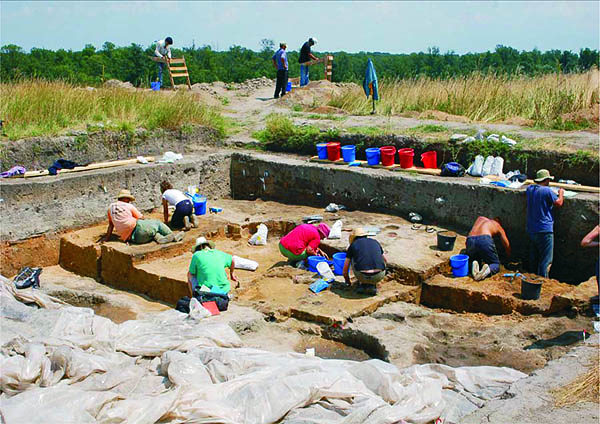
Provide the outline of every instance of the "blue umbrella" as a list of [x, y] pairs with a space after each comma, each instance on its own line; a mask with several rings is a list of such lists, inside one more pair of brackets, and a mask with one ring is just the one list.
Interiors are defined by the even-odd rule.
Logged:
[[373, 109], [372, 113], [375, 113], [375, 100], [379, 100], [378, 89], [378, 83], [376, 74], [374, 66], [371, 59], [368, 59], [366, 71], [365, 78], [363, 82], [363, 88], [367, 97], [371, 96], [373, 100]]

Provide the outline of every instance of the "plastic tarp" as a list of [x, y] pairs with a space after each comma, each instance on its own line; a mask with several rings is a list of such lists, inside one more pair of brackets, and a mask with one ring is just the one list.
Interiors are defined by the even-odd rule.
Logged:
[[438, 364], [416, 365], [400, 370], [386, 362], [375, 360], [361, 362], [317, 358], [295, 353], [275, 353], [243, 347], [239, 338], [229, 326], [211, 318], [199, 320], [173, 310], [118, 324], [96, 315], [90, 309], [70, 307], [33, 289], [15, 290], [7, 279], [0, 281], [2, 333], [2, 347], [0, 351], [1, 383], [0, 414], [5, 423], [181, 423], [185, 422], [206, 423], [429, 423], [440, 417], [449, 422], [460, 422], [461, 417], [479, 407], [487, 400], [502, 395], [511, 384], [526, 375], [513, 369], [490, 367], [468, 367], [454, 368]]

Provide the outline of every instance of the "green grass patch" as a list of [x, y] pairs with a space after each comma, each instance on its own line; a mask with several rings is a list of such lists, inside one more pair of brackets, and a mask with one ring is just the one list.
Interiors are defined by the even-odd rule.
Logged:
[[555, 119], [549, 127], [554, 130], [569, 131], [581, 130], [590, 128], [592, 125], [587, 119], [577, 120], [579, 121], [571, 120], [567, 120], [563, 121], [560, 117]]
[[66, 130], [89, 125], [132, 133], [138, 126], [148, 130], [161, 129], [178, 129], [185, 125], [195, 124], [213, 128], [219, 137], [225, 137], [225, 126], [224, 119], [217, 110], [197, 102], [191, 93], [179, 91], [172, 95], [146, 91], [136, 91], [102, 88], [94, 90], [89, 90], [62, 82], [49, 82], [38, 80], [33, 80], [9, 84], [0, 84], [0, 115], [5, 122], [3, 132], [11, 140], [27, 137], [60, 135]]
[[409, 127], [409, 131], [417, 133], [433, 133], [446, 132], [451, 131], [446, 127], [441, 125], [423, 124], [425, 125], [420, 125], [410, 128]]

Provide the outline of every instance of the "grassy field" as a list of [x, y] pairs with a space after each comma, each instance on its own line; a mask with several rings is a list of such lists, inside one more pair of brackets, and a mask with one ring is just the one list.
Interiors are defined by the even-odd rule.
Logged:
[[3, 133], [11, 139], [42, 135], [59, 135], [67, 129], [102, 123], [106, 129], [129, 130], [141, 127], [150, 130], [159, 128], [168, 129], [177, 129], [183, 125], [196, 124], [214, 128], [221, 137], [225, 134], [225, 123], [218, 111], [198, 103], [190, 93], [180, 92], [170, 95], [148, 91], [133, 91], [103, 88], [90, 90], [60, 82], [48, 82], [39, 80], [8, 84], [0, 84], [0, 119], [4, 120]]
[[[597, 110], [599, 98], [599, 70], [593, 70], [586, 73], [562, 75], [546, 75], [532, 78], [528, 77], [512, 77], [489, 75], [475, 75], [445, 80], [422, 78], [408, 80], [380, 81], [379, 91], [381, 99], [377, 105], [378, 112], [389, 115], [398, 115], [409, 112], [439, 111], [454, 115], [464, 116], [474, 121], [497, 122], [517, 118], [529, 121], [538, 127], [565, 130], [585, 128], [597, 125]], [[357, 87], [348, 90], [330, 100], [329, 105], [340, 108], [352, 114], [369, 114], [372, 108], [371, 100], [366, 98], [362, 88]]]

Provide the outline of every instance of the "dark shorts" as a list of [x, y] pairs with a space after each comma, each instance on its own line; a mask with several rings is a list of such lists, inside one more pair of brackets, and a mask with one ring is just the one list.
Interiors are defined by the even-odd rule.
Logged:
[[171, 218], [170, 224], [172, 228], [183, 228], [184, 224], [183, 217], [192, 215], [193, 211], [193, 205], [190, 199], [185, 199], [187, 200], [182, 200], [177, 204], [174, 212]]
[[499, 272], [499, 265], [500, 261], [498, 255], [494, 241], [492, 237], [488, 235], [481, 235], [479, 236], [469, 236], [466, 241], [466, 253], [469, 257], [469, 262], [477, 261], [480, 265], [488, 264], [493, 274]]

